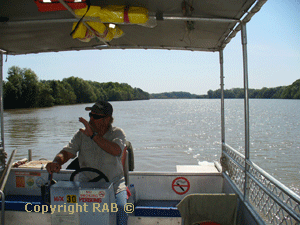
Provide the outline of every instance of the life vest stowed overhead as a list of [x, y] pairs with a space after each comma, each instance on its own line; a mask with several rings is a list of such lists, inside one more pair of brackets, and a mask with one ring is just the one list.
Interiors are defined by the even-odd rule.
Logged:
[[148, 15], [148, 11], [146, 8], [140, 7], [131, 7], [122, 5], [122, 6], [115, 5], [111, 5], [102, 8], [98, 6], [90, 6], [90, 8], [86, 14], [87, 8], [85, 8], [74, 10], [75, 14], [79, 16], [83, 16], [86, 13], [85, 17], [96, 17], [100, 19], [103, 23], [124, 23], [139, 24], [143, 24], [147, 22], [149, 18]]
[[96, 37], [105, 41], [111, 41], [112, 39], [121, 37], [123, 35], [123, 31], [119, 27], [115, 25], [111, 26], [106, 23], [124, 23], [143, 24], [148, 21], [148, 13], [147, 9], [139, 7], [117, 6], [113, 5], [102, 8], [98, 6], [92, 6], [81, 9], [74, 10], [74, 13], [79, 16], [81, 16], [88, 20], [89, 16], [90, 17], [98, 18], [102, 22], [86, 22], [88, 27], [81, 23], [78, 24], [76, 23], [73, 24], [73, 28], [72, 37], [84, 42], [89, 42], [92, 38]]
[[[72, 37], [77, 39], [83, 42], [89, 42], [92, 38], [97, 37], [104, 40], [105, 41], [110, 41], [114, 38], [118, 38], [122, 36], [123, 35], [123, 31], [117, 26], [112, 27], [108, 24], [105, 24], [97, 22], [86, 22], [90, 29], [89, 29], [82, 23], [79, 24], [76, 30], [72, 33]], [[72, 30], [74, 30], [77, 24], [78, 23], [74, 23], [73, 26]]]

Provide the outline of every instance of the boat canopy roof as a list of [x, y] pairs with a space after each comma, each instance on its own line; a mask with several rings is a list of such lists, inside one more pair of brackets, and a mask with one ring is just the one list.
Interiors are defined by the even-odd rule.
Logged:
[[[81, 17], [73, 14], [72, 10], [40, 12], [35, 2], [40, 0], [1, 0], [0, 15], [0, 50], [5, 54], [14, 55], [34, 53], [79, 50], [104, 49], [171, 49], [201, 51], [219, 51], [225, 48], [225, 47], [240, 29], [240, 22], [248, 22], [255, 13], [257, 13], [266, 0], [257, 1], [255, 0], [195, 0], [191, 1], [175, 0], [117, 0], [113, 1], [97, 0], [91, 0], [91, 6], [123, 5], [138, 7], [142, 7], [148, 10], [149, 19], [146, 25], [142, 25], [123, 23], [116, 24], [124, 33], [121, 37], [107, 41], [100, 40], [95, 38], [88, 42], [84, 42], [74, 39], [70, 35], [72, 28], [74, 22], [78, 21]], [[85, 17], [83, 21], [88, 21], [89, 17]]]

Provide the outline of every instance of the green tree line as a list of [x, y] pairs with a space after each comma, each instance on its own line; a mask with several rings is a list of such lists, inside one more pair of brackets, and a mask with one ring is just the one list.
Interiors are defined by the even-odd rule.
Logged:
[[[261, 89], [249, 89], [249, 98], [253, 98], [274, 99], [300, 99], [300, 78], [292, 84], [288, 86], [281, 86], [273, 88], [267, 88], [265, 87]], [[155, 99], [177, 99], [200, 98], [208, 98], [212, 99], [217, 98], [221, 98], [221, 90], [219, 89], [214, 91], [213, 90], [209, 90], [206, 95], [200, 95], [192, 94], [188, 92], [168, 92], [153, 94], [150, 95], [150, 98]], [[244, 98], [244, 88], [233, 88], [224, 90], [224, 98]]]
[[192, 94], [188, 92], [163, 92], [165, 93], [152, 94], [151, 93], [150, 98], [157, 99], [183, 99], [200, 98], [204, 98], [204, 96], [196, 95], [197, 94]]
[[[272, 99], [300, 99], [300, 79], [298, 79], [290, 85], [288, 86], [281, 86], [273, 88], [267, 88], [265, 87], [261, 89], [249, 89], [249, 98], [253, 98]], [[232, 88], [234, 89], [224, 90], [224, 98], [244, 98], [244, 89], [240, 88]], [[207, 93], [207, 98], [221, 98], [221, 90], [219, 89], [214, 91], [210, 90]]]
[[61, 81], [57, 80], [45, 80], [39, 81], [38, 76], [31, 69], [25, 68], [20, 68], [16, 66], [11, 66], [8, 71], [7, 81], [4, 81], [3, 89], [4, 109], [20, 108], [45, 107], [50, 107], [56, 105], [64, 105], [80, 103], [88, 103], [95, 102], [99, 100], [114, 101], [143, 100], [149, 99], [150, 97], [149, 93], [145, 92], [139, 88], [132, 88], [129, 84], [115, 82], [101, 83], [93, 81], [86, 81], [77, 77], [72, 77], [66, 78]]

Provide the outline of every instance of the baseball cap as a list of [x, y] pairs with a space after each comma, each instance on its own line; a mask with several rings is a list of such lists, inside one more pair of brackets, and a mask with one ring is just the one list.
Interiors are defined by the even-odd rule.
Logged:
[[113, 111], [113, 107], [112, 106], [109, 102], [105, 101], [100, 101], [96, 102], [92, 107], [86, 107], [85, 110], [88, 111], [92, 111], [98, 114], [102, 114], [112, 116]]

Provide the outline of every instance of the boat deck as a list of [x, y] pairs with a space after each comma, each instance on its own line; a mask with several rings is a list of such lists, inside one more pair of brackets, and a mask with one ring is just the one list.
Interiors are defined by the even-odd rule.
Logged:
[[[207, 195], [214, 194], [228, 194], [233, 192], [228, 184], [224, 180], [221, 173], [216, 165], [211, 162], [206, 164], [191, 166], [177, 166], [177, 172], [129, 172], [129, 183], [134, 185], [134, 193], [127, 202], [134, 203], [135, 207], [133, 212], [129, 214], [129, 224], [133, 224], [137, 225], [141, 224], [182, 224], [182, 219], [180, 213], [177, 207], [178, 203], [185, 197], [192, 194], [203, 194]], [[42, 200], [40, 187], [43, 182], [46, 182], [48, 174], [45, 169], [27, 168], [13, 168], [10, 174], [5, 191], [6, 200], [5, 207], [5, 220], [7, 224], [41, 224], [41, 220], [45, 224], [50, 224], [53, 216], [49, 207]], [[68, 181], [72, 170], [63, 170], [58, 174], [54, 174], [53, 178], [57, 181]], [[70, 218], [75, 218], [69, 213]]]

